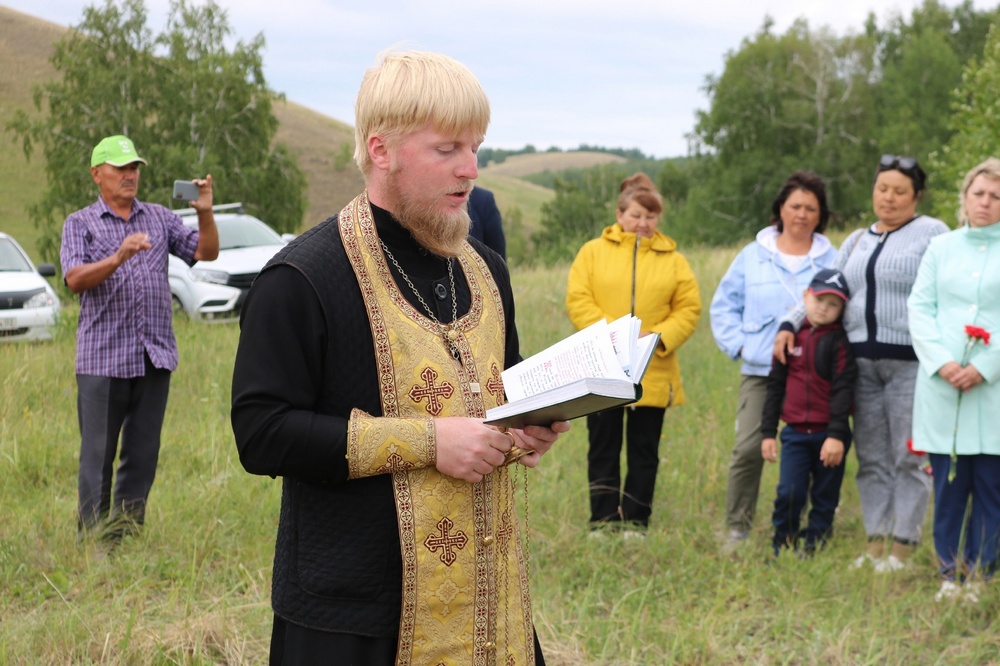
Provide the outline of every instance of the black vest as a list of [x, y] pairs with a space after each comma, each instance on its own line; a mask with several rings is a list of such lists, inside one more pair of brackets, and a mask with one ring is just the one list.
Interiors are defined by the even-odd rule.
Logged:
[[[275, 613], [293, 623], [315, 629], [379, 637], [393, 637], [398, 634], [402, 570], [396, 514], [389, 474], [336, 485], [311, 483], [284, 477], [272, 583], [272, 603]], [[381, 415], [373, 347], [367, 314], [355, 276], [341, 242], [337, 219], [333, 216], [299, 237], [303, 242], [294, 242], [278, 253], [264, 269], [280, 263], [297, 269], [310, 283], [322, 308], [327, 330], [320, 333], [325, 351], [323, 392], [316, 397], [314, 411], [347, 419], [353, 407], [377, 416]]]

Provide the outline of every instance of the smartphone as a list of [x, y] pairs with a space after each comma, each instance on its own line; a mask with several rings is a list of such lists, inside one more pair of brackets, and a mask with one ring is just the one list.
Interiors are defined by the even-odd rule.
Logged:
[[173, 198], [178, 200], [189, 201], [196, 201], [199, 197], [199, 189], [198, 185], [191, 181], [181, 180], [175, 180], [173, 187]]

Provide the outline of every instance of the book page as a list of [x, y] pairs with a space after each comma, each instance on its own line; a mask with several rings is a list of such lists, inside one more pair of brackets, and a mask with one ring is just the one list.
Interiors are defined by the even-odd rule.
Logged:
[[595, 378], [628, 379], [619, 364], [608, 330], [608, 323], [603, 320], [576, 333], [501, 373], [508, 401], [520, 400], [528, 396], [578, 380], [590, 377]]
[[620, 366], [626, 374], [629, 374], [633, 361], [634, 343], [642, 323], [635, 317], [631, 315], [624, 315], [608, 325], [608, 332]]
[[636, 355], [634, 363], [634, 372], [628, 373], [634, 383], [640, 383], [660, 340], [661, 335], [658, 333], [653, 333], [636, 340]]

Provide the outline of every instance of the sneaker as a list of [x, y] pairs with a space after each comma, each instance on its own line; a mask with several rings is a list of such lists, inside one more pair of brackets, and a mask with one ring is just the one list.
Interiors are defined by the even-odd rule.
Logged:
[[894, 554], [890, 554], [889, 556], [875, 563], [874, 569], [876, 573], [888, 573], [898, 571], [903, 569], [907, 566], [905, 560], [900, 559]]
[[913, 551], [915, 546], [911, 544], [894, 541], [889, 556], [875, 566], [875, 571], [879, 573], [884, 573], [902, 570], [906, 567], [906, 563]]
[[950, 580], [945, 580], [942, 583], [940, 588], [934, 597], [935, 601], [940, 602], [946, 600], [952, 600], [957, 598], [962, 592], [962, 586], [955, 582]]
[[721, 548], [722, 555], [735, 555], [738, 550], [748, 543], [749, 537], [749, 533], [744, 531], [736, 530], [730, 530]]
[[646, 539], [646, 532], [638, 530], [624, 530], [622, 535], [625, 541], [640, 541]]
[[979, 599], [983, 589], [983, 586], [981, 582], [967, 582], [962, 587], [962, 600], [967, 603], [974, 604], [979, 603]]
[[858, 557], [852, 562], [851, 567], [853, 569], [859, 569], [870, 563], [876, 566], [881, 562], [881, 559], [877, 559], [866, 553], [863, 555]]
[[851, 569], [858, 569], [869, 563], [873, 564], [877, 570], [883, 560], [885, 545], [884, 539], [879, 536], [868, 541], [865, 554], [861, 555], [852, 562]]
[[606, 530], [594, 529], [588, 532], [588, 539], [594, 541], [605, 541], [609, 538]]

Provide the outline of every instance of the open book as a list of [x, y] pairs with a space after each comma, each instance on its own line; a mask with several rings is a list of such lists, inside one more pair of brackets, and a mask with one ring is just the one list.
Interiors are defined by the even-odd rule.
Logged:
[[640, 337], [641, 321], [633, 316], [627, 315], [611, 323], [601, 320], [500, 373], [509, 403], [486, 411], [486, 424], [520, 428], [529, 425], [549, 425], [554, 421], [571, 419], [634, 402], [641, 396], [641, 380], [660, 339], [659, 333]]

